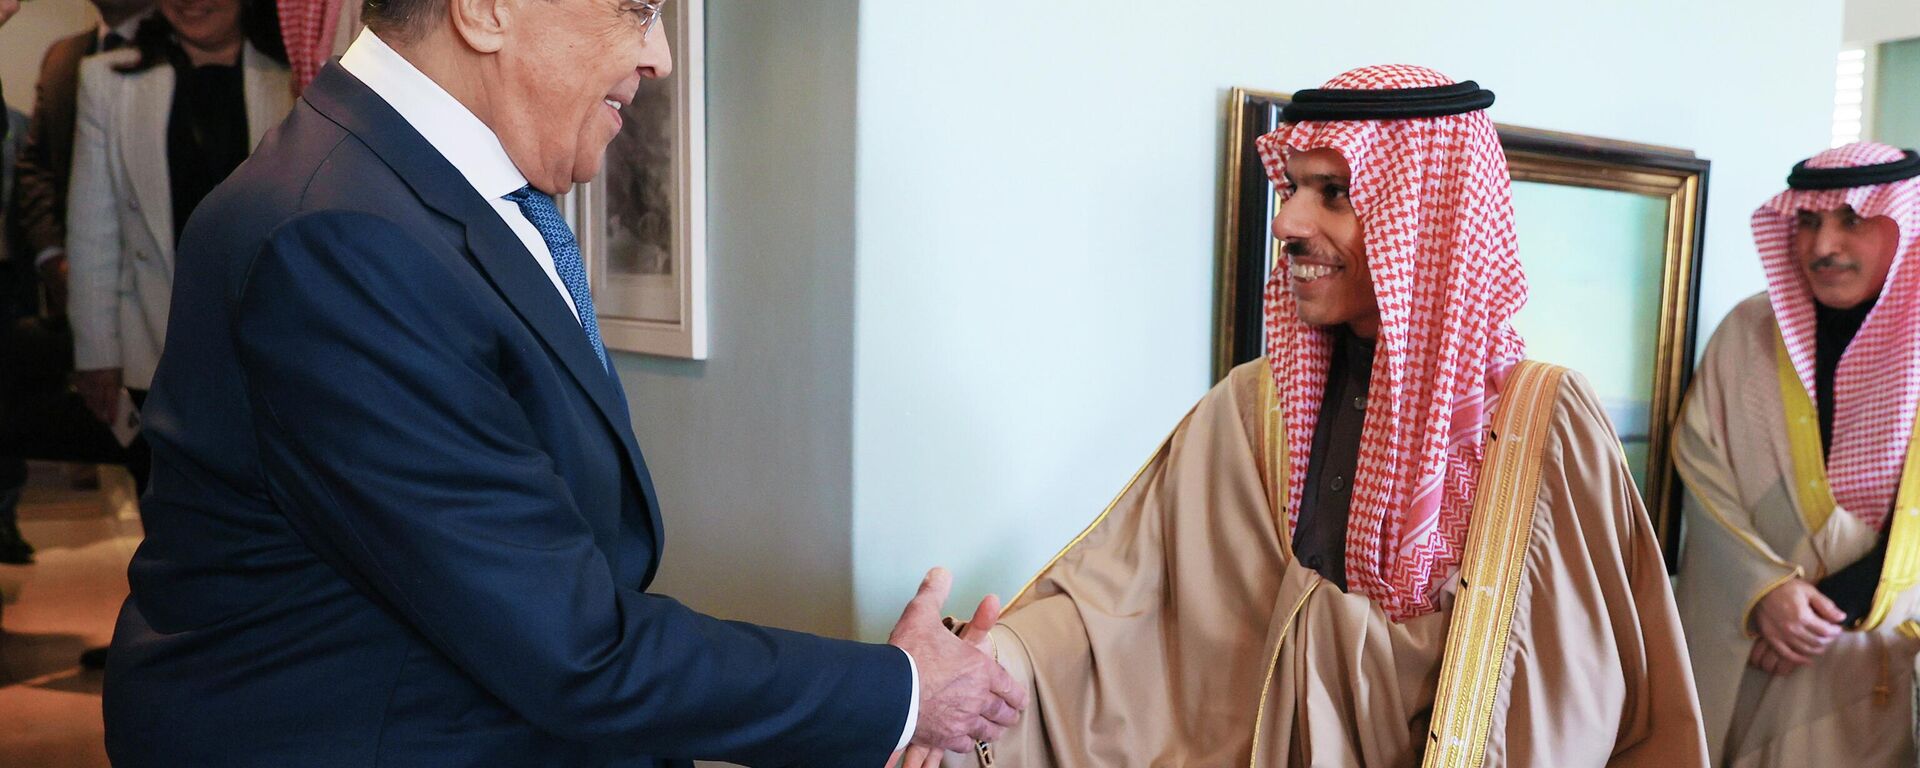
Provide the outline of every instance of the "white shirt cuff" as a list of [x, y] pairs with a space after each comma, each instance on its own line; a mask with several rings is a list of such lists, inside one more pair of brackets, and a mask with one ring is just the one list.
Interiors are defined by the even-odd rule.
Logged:
[[52, 259], [64, 255], [64, 248], [57, 246], [52, 246], [42, 250], [35, 256], [34, 265], [36, 269], [42, 266]]
[[918, 678], [917, 665], [910, 654], [901, 649], [908, 659], [912, 684], [911, 695], [903, 732], [900, 737], [894, 751], [899, 752], [907, 747], [917, 727], [918, 709], [920, 682]]

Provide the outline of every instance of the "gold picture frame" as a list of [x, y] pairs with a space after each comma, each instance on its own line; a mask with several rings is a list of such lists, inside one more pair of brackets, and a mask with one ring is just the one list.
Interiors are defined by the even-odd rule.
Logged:
[[[1677, 568], [1681, 488], [1667, 448], [1691, 374], [1698, 331], [1697, 303], [1710, 163], [1686, 150], [1510, 126], [1498, 125], [1514, 186], [1523, 262], [1530, 274], [1566, 269], [1569, 264], [1611, 276], [1617, 290], [1634, 294], [1627, 303], [1645, 309], [1637, 316], [1628, 311], [1613, 330], [1623, 341], [1614, 351], [1632, 360], [1630, 372], [1617, 362], [1585, 366], [1589, 379], [1631, 381], [1618, 409], [1609, 407], [1653, 521], [1670, 571]], [[1252, 142], [1276, 127], [1289, 94], [1236, 87], [1230, 95], [1224, 164], [1216, 306], [1215, 378], [1223, 378], [1233, 366], [1264, 354], [1261, 315], [1265, 281], [1279, 254], [1269, 228], [1277, 199]], [[1529, 262], [1529, 236], [1552, 236], [1556, 225], [1580, 226], [1585, 223], [1553, 218], [1549, 205], [1598, 203], [1638, 219], [1620, 222], [1621, 232], [1639, 232], [1639, 240], [1609, 241], [1597, 247], [1633, 246], [1623, 259], [1608, 261], [1621, 253], [1565, 254], [1548, 248]], [[1562, 319], [1585, 335], [1606, 319], [1575, 312], [1534, 313], [1522, 335], [1555, 337]], [[1583, 368], [1578, 361], [1548, 357], [1544, 359]], [[1594, 290], [1585, 284], [1561, 292]]]

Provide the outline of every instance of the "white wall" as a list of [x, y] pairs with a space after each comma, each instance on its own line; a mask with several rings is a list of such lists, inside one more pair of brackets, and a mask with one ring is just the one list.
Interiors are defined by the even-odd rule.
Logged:
[[1843, 33], [1845, 42], [1855, 44], [1868, 44], [1920, 37], [1920, 0], [1845, 0]]
[[945, 562], [959, 574], [954, 613], [985, 591], [1011, 592], [1098, 512], [1208, 385], [1225, 95], [1232, 85], [1291, 90], [1315, 86], [1343, 70], [1370, 63], [1419, 62], [1496, 90], [1495, 119], [1512, 124], [1692, 148], [1714, 161], [1702, 308], [1704, 330], [1762, 284], [1745, 223], [1751, 210], [1781, 187], [1790, 164], [1826, 146], [1841, 17], [1840, 0], [1724, 0], [1686, 4], [1640, 0], [1574, 6], [1513, 0], [1461, 5], [1399, 0], [1361, 4], [1228, 0], [1141, 4], [1093, 0], [985, 4], [868, 0], [860, 12], [853, 528], [855, 598], [862, 635], [881, 637], [924, 567]]
[[4, 84], [6, 104], [24, 113], [30, 113], [40, 63], [46, 49], [52, 42], [87, 28], [97, 22], [97, 14], [86, 0], [32, 0], [23, 3], [20, 12], [0, 29], [0, 84]]
[[665, 515], [667, 549], [659, 590], [717, 615], [842, 636], [852, 629], [849, 483], [852, 326], [855, 0], [709, 0], [707, 7], [711, 359], [700, 363], [616, 355], [632, 407], [637, 436], [653, 470]]

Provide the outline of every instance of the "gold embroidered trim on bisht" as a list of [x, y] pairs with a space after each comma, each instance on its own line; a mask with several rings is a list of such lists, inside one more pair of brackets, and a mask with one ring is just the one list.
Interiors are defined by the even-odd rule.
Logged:
[[[1825, 451], [1820, 438], [1817, 411], [1802, 381], [1792, 367], [1783, 340], [1777, 337], [1776, 366], [1785, 408], [1786, 425], [1795, 471], [1794, 494], [1800, 501], [1800, 513], [1809, 533], [1818, 533], [1838, 507], [1829, 485], [1825, 463]], [[1853, 630], [1875, 631], [1888, 619], [1899, 596], [1920, 582], [1920, 420], [1909, 433], [1909, 446], [1900, 479], [1889, 534], [1889, 546], [1870, 611]]]
[[1524, 566], [1530, 542], [1547, 437], [1559, 399], [1557, 395], [1567, 369], [1526, 360], [1514, 368], [1502, 396], [1481, 474], [1452, 613], [1429, 739], [1423, 763], [1426, 768], [1478, 768], [1484, 760]]

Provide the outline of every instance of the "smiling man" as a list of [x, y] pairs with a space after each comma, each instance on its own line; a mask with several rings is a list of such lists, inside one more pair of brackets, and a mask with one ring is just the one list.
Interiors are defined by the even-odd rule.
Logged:
[[[116, 766], [687, 766], [697, 757], [754, 765], [874, 766], [907, 743], [957, 748], [999, 734], [1024, 705], [1024, 694], [992, 660], [941, 626], [946, 573], [931, 573], [885, 646], [840, 641], [710, 618], [646, 590], [661, 563], [662, 516], [621, 388], [600, 338], [578, 246], [551, 197], [595, 176], [636, 87], [671, 70], [659, 3], [626, 0], [378, 0], [364, 9], [368, 31], [316, 79], [286, 122], [197, 211], [181, 239], [167, 346], [144, 415], [154, 455], [152, 484], [141, 506], [148, 536], [134, 557], [105, 681], [106, 744]], [[993, 603], [975, 615], [991, 625]]]
[[1915, 752], [1911, 729], [1913, 659], [1920, 650], [1920, 579], [1920, 445], [1914, 442], [1915, 413], [1920, 411], [1920, 219], [1920, 154], [1874, 143], [1856, 143], [1823, 152], [1793, 168], [1785, 190], [1754, 212], [1752, 225], [1769, 289], [1736, 306], [1711, 339], [1674, 439], [1674, 456], [1685, 482], [1688, 535], [1678, 592], [1716, 765], [1759, 768], [1827, 764], [1870, 767], [1914, 764]]
[[1506, 162], [1486, 109], [1493, 94], [1416, 66], [1359, 68], [1292, 99], [1278, 129], [1256, 145], [1283, 200], [1272, 226], [1286, 256], [1267, 285], [1266, 357], [1240, 366], [1198, 404], [1108, 511], [1037, 577], [992, 631], [962, 633], [992, 651], [1032, 693], [1034, 711], [989, 748], [1002, 766], [1594, 766], [1702, 766], [1706, 761], [1696, 702], [1661, 555], [1614, 433], [1592, 391], [1577, 374], [1527, 360], [1511, 321], [1527, 290], [1516, 253]]

